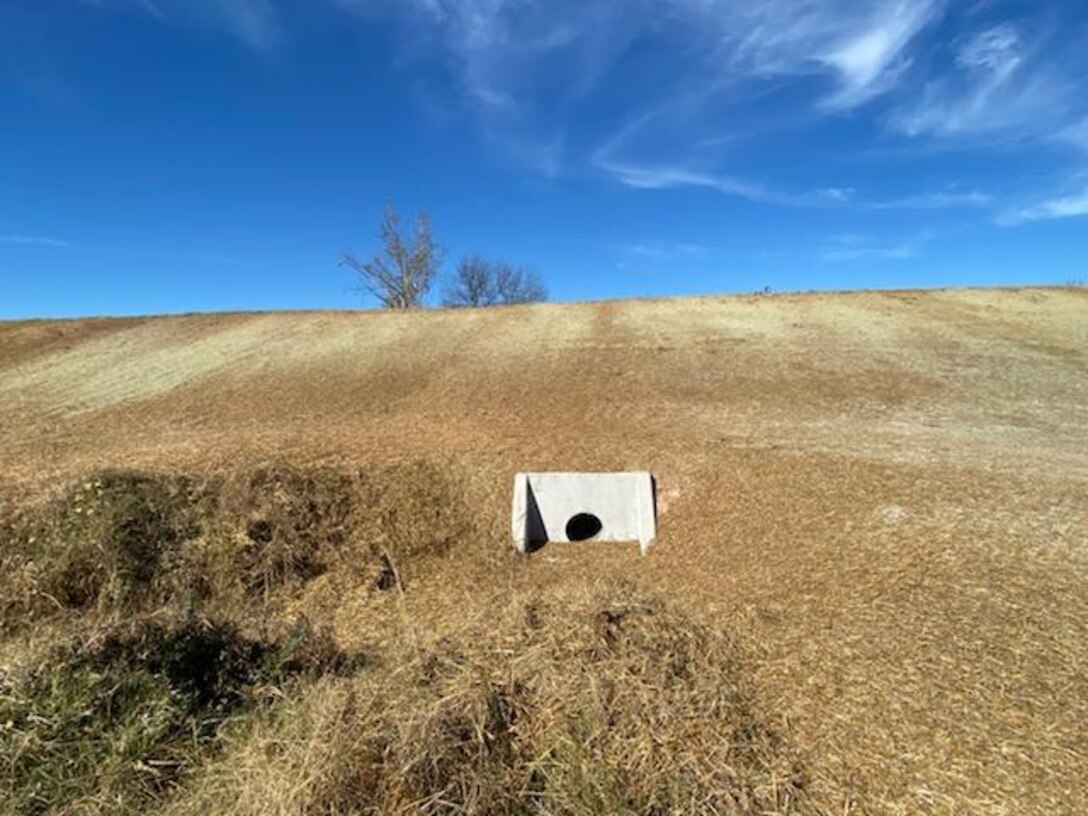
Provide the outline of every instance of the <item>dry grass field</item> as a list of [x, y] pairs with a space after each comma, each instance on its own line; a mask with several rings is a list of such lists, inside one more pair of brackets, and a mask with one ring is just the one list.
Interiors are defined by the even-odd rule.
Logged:
[[[0, 323], [0, 801], [0, 813], [562, 813], [1077, 814], [1088, 810], [1088, 290], [1055, 288], [785, 295], [533, 306], [461, 311], [237, 314]], [[515, 471], [651, 469], [659, 481], [660, 535], [645, 559], [630, 545], [550, 545], [526, 558], [510, 550], [507, 513]]]

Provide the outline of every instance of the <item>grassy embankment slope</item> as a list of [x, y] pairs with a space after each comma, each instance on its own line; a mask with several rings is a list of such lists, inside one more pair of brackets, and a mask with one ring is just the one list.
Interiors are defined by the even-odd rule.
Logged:
[[[372, 808], [579, 811], [662, 808], [844, 813], [1078, 813], [1088, 797], [1088, 292], [1076, 288], [793, 295], [554, 305], [463, 312], [246, 314], [0, 324], [0, 536], [4, 536], [0, 676], [1, 787], [14, 808], [43, 811], [66, 802], [102, 812], [165, 805], [179, 812], [317, 812]], [[646, 560], [627, 546], [548, 547], [526, 560], [509, 552], [507, 537], [509, 491], [515, 470], [651, 468], [662, 490], [660, 537]], [[60, 690], [41, 679], [43, 665], [65, 679]], [[153, 727], [125, 711], [158, 712]], [[210, 653], [212, 669], [182, 670]]]

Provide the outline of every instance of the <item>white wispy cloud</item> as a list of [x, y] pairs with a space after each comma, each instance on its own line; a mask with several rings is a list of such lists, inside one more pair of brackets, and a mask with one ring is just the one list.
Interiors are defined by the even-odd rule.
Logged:
[[936, 18], [943, 9], [943, 3], [936, 0], [918, 2], [902, 1], [882, 4], [876, 9], [875, 18], [860, 31], [852, 35], [822, 58], [823, 62], [835, 69], [839, 73], [840, 87], [836, 92], [824, 100], [823, 105], [830, 109], [852, 109], [891, 89], [910, 62], [904, 55], [906, 48], [922, 29]]
[[[965, 6], [940, 0], [595, 0], [330, 0], [353, 10], [380, 8], [402, 20], [408, 49], [419, 59], [434, 61], [437, 52], [456, 77], [463, 105], [472, 113], [488, 141], [509, 157], [549, 177], [583, 161], [631, 189], [698, 188], [773, 206], [811, 207], [849, 206], [873, 210], [1000, 209], [1005, 205], [992, 194], [951, 183], [947, 188], [886, 198], [857, 191], [848, 182], [817, 189], [790, 189], [788, 162], [776, 177], [756, 179], [744, 167], [744, 154], [769, 127], [775, 133], [799, 132], [861, 112], [914, 145], [1024, 144], [1038, 147], [1060, 143], [1088, 153], [1088, 104], [1077, 105], [1076, 55], [1055, 53], [1049, 33], [1028, 15], [1002, 21], [999, 4]], [[624, 93], [621, 104], [599, 92], [630, 66], [624, 59], [632, 42], [661, 42], [674, 55], [656, 62], [653, 83], [639, 75], [639, 94]], [[597, 122], [596, 147], [569, 130], [585, 111]], [[1066, 197], [1054, 197], [1058, 211]], [[939, 30], [943, 39], [926, 38]]]
[[[948, 188], [884, 198], [853, 189], [846, 179], [836, 186], [808, 189], [810, 182], [790, 183], [791, 162], [765, 163], [765, 136], [872, 123], [894, 150], [908, 144], [924, 149], [1000, 144], [1088, 154], [1088, 101], [1076, 38], [1038, 22], [1043, 16], [1025, 12], [1002, 20], [1002, 2], [959, 4], [949, 0], [414, 0], [323, 0], [322, 7], [396, 20], [401, 67], [419, 61], [441, 70], [442, 107], [470, 117], [494, 151], [548, 178], [588, 164], [631, 189], [700, 188], [772, 206], [913, 210], [950, 209], [992, 210], [1003, 224], [1078, 214], [1079, 195], [1061, 193], [1018, 207], [950, 178]], [[287, 0], [81, 0], [102, 10], [124, 9], [170, 25], [195, 25], [220, 29], [259, 51], [274, 48], [285, 39]], [[643, 75], [632, 45], [654, 44], [653, 74]], [[754, 146], [761, 157], [757, 172], [745, 163], [745, 151]], [[449, 76], [458, 91], [449, 94]]]
[[70, 246], [69, 242], [52, 237], [38, 235], [14, 234], [0, 234], [0, 244], [34, 245], [50, 247], [63, 248]]
[[[904, 53], [921, 30], [941, 14], [946, 0], [765, 0], [757, 4], [734, 0], [599, 0], [589, 3], [566, 0], [391, 0], [376, 5], [402, 17], [409, 43], [437, 42], [454, 68], [465, 99], [489, 135], [502, 134], [506, 143], [528, 143], [530, 156], [540, 153], [539, 145], [564, 142], [563, 116], [570, 106], [595, 89], [602, 76], [618, 61], [628, 45], [640, 36], [660, 37], [677, 45], [675, 63], [662, 66], [661, 87], [649, 87], [642, 115], [677, 97], [676, 88], [716, 89], [762, 78], [790, 76], [825, 76], [833, 90], [813, 104], [839, 111], [855, 108], [890, 90], [908, 61]], [[343, 8], [372, 12], [376, 3], [363, 0], [333, 0]], [[645, 116], [641, 128], [651, 132], [667, 125], [668, 118]], [[703, 146], [721, 141], [721, 134], [698, 132], [691, 137]], [[710, 93], [693, 93], [694, 104], [716, 104]], [[433, 58], [433, 48], [416, 48], [417, 55]]]
[[826, 188], [803, 192], [792, 192], [775, 189], [762, 184], [721, 174], [696, 170], [677, 165], [642, 166], [617, 162], [598, 156], [595, 160], [596, 166], [613, 177], [620, 183], [630, 188], [646, 190], [656, 190], [687, 187], [702, 188], [758, 202], [790, 206], [814, 206], [822, 204], [844, 202], [850, 197], [851, 191], [838, 188]]
[[628, 187], [645, 190], [656, 190], [683, 187], [698, 187], [759, 201], [782, 201], [781, 195], [760, 185], [727, 176], [698, 171], [679, 166], [636, 166], [600, 159], [597, 163], [600, 168]]
[[534, 136], [520, 139], [516, 134], [497, 133], [492, 135], [493, 140], [505, 153], [524, 166], [547, 178], [552, 178], [558, 175], [562, 168], [564, 159], [564, 139], [562, 135], [555, 135], [550, 137]]
[[1088, 215], [1088, 186], [1077, 191], [1067, 194], [1044, 199], [1021, 207], [1011, 209], [999, 215], [995, 222], [1002, 226], [1016, 226], [1030, 222], [1059, 219], [1063, 219]]
[[[560, 0], [548, 3], [519, 0], [409, 0], [385, 4], [386, 11], [398, 15], [404, 25], [406, 52], [418, 59], [434, 59], [436, 54], [453, 69], [463, 103], [492, 144], [521, 163], [545, 175], [555, 175], [563, 165], [567, 118], [570, 106], [594, 89], [602, 73], [618, 56], [637, 28], [637, 18], [625, 13], [625, 5], [617, 0], [588, 3]], [[336, 0], [345, 9], [370, 13], [374, 4], [349, 0]]]
[[718, 253], [717, 248], [708, 245], [692, 242], [660, 240], [640, 240], [632, 242], [617, 244], [612, 248], [616, 255], [615, 268], [626, 271], [652, 271], [666, 269], [673, 271], [687, 267], [694, 263], [704, 262]]
[[672, 260], [680, 258], [689, 259], [703, 258], [715, 252], [715, 248], [708, 245], [692, 242], [652, 240], [643, 240], [630, 243], [620, 244], [616, 247], [622, 259]]
[[994, 196], [976, 190], [962, 191], [945, 189], [918, 193], [883, 199], [867, 199], [850, 187], [828, 187], [805, 191], [790, 191], [773, 188], [763, 184], [716, 173], [696, 170], [679, 165], [645, 166], [619, 163], [598, 155], [595, 160], [596, 166], [622, 184], [633, 189], [654, 190], [688, 187], [707, 189], [753, 201], [784, 206], [805, 207], [849, 206], [878, 210], [919, 210], [988, 208], [993, 205]]
[[216, 7], [216, 17], [222, 20], [228, 29], [252, 47], [260, 49], [269, 49], [277, 45], [281, 40], [282, 32], [278, 11], [270, 0], [213, 0], [208, 4]]
[[163, 24], [198, 25], [219, 29], [236, 37], [250, 47], [259, 50], [270, 50], [278, 45], [282, 38], [282, 27], [279, 12], [271, 0], [94, 0], [90, 2], [84, 0], [85, 5], [91, 5], [103, 10], [126, 9], [149, 16]]
[[1011, 23], [1005, 22], [981, 30], [962, 42], [956, 50], [952, 71], [927, 82], [918, 98], [913, 103], [899, 107], [888, 120], [893, 128], [911, 137], [929, 136], [947, 139], [971, 137], [1048, 138], [1069, 115], [1071, 85], [1041, 57], [1038, 47], [1029, 47], [1019, 29]]
[[1080, 119], [1059, 130], [1056, 137], [1059, 142], [1072, 146], [1084, 152], [1088, 152], [1088, 114]]
[[822, 261], [831, 263], [870, 259], [901, 260], [916, 258], [924, 254], [925, 245], [935, 237], [931, 232], [921, 232], [915, 235], [892, 242], [881, 242], [869, 236], [850, 233], [829, 236], [824, 247], [818, 254]]
[[920, 248], [913, 244], [898, 244], [889, 246], [846, 247], [823, 250], [819, 257], [822, 261], [832, 263], [868, 259], [902, 260], [919, 257], [921, 253]]
[[168, 22], [168, 17], [155, 0], [135, 0], [137, 5], [149, 14], [157, 19], [161, 22]]
[[907, 195], [896, 198], [882, 199], [864, 202], [865, 206], [874, 209], [916, 209], [920, 210], [958, 208], [988, 208], [994, 203], [994, 195], [975, 190], [965, 191], [940, 190]]
[[765, 0], [757, 3], [734, 0], [672, 0], [666, 4], [670, 14], [695, 25], [733, 76], [739, 73], [759, 76], [826, 75], [839, 87], [821, 102], [826, 108], [849, 109], [862, 104], [890, 89], [906, 62], [905, 51], [921, 30], [941, 16], [947, 0]]

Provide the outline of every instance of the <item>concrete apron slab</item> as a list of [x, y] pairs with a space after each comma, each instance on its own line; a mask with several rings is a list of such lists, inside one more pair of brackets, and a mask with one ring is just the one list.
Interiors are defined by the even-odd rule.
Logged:
[[637, 541], [644, 556], [656, 534], [654, 481], [650, 472], [603, 473], [554, 472], [546, 473], [518, 473], [515, 478], [512, 508], [512, 534], [514, 545], [520, 552], [532, 552], [549, 542], [600, 542]]

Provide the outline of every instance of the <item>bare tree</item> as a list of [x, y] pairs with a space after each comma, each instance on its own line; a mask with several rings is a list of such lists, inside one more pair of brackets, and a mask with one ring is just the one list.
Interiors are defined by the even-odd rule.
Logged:
[[458, 265], [455, 276], [446, 289], [443, 304], [447, 306], [477, 307], [495, 305], [497, 298], [495, 278], [492, 272], [492, 264], [479, 256], [471, 256], [461, 260]]
[[446, 289], [443, 304], [449, 307], [474, 307], [523, 303], [547, 300], [547, 291], [534, 272], [505, 262], [492, 262], [477, 256], [471, 256], [462, 260], [458, 265], [455, 278]]
[[533, 270], [502, 263], [495, 268], [495, 286], [498, 302], [505, 304], [512, 304], [534, 302], [546, 300], [548, 296], [547, 290]]
[[368, 261], [361, 260], [352, 253], [346, 253], [341, 263], [359, 274], [363, 289], [376, 296], [385, 309], [413, 309], [421, 306], [441, 263], [441, 250], [432, 239], [429, 220], [426, 215], [419, 215], [416, 220], [414, 234], [407, 239], [401, 235], [399, 218], [394, 208], [389, 205], [384, 213], [379, 234], [384, 248]]

